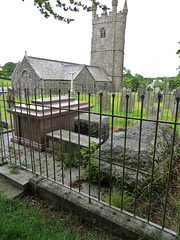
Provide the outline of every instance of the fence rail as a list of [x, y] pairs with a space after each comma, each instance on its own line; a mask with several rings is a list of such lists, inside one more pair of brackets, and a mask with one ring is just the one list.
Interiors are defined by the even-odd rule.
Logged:
[[[29, 95], [28, 89], [24, 90], [25, 95], [21, 97], [21, 88], [18, 93], [14, 94], [14, 104], [12, 108], [7, 108], [7, 100], [4, 91], [0, 99], [0, 131], [1, 141], [0, 150], [1, 162], [6, 162], [17, 165], [25, 169], [63, 185], [88, 197], [90, 203], [92, 198], [99, 202], [115, 207], [117, 211], [125, 210], [134, 216], [134, 218], [141, 217], [150, 223], [157, 223], [165, 232], [169, 229], [179, 233], [179, 227], [180, 203], [178, 197], [178, 185], [180, 160], [179, 153], [180, 147], [179, 134], [180, 130], [179, 113], [179, 105], [180, 95], [178, 89], [175, 94], [168, 94], [164, 95], [147, 93], [142, 89], [137, 93], [126, 91], [113, 93], [104, 91], [96, 94], [84, 94], [78, 93], [72, 96], [69, 90], [66, 95], [60, 88], [57, 95], [53, 95], [51, 89], [48, 95], [44, 95], [43, 89], [34, 91], [33, 97]], [[4, 128], [3, 122], [8, 123], [8, 129]]]

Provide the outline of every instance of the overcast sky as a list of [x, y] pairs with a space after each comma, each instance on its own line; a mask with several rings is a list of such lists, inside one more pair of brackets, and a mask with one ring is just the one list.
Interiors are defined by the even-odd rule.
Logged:
[[[8, 61], [17, 62], [22, 60], [26, 51], [29, 56], [86, 64], [90, 64], [91, 36], [92, 31], [91, 22], [91, 13], [87, 13], [83, 11], [74, 15], [75, 21], [68, 25], [52, 18], [46, 19], [42, 16], [37, 8], [33, 4], [33, 0], [0, 0], [0, 65], [4, 65]], [[127, 0], [128, 6], [128, 11], [126, 31], [125, 52], [125, 59], [124, 66], [129, 69], [134, 74], [138, 73], [145, 77], [174, 76], [178, 74], [177, 68], [180, 60], [176, 54], [176, 52], [180, 46], [177, 42], [180, 42], [180, 0]], [[119, 10], [123, 10], [124, 0], [119, 0]], [[102, 4], [104, 2], [111, 7], [111, 0], [101, 0]]]

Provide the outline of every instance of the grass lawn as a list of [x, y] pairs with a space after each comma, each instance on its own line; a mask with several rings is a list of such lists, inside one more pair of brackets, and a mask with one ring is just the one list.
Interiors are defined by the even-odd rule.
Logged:
[[0, 79], [0, 84], [1, 88], [3, 85], [5, 87], [13, 85], [12, 84], [10, 80], [8, 80]]
[[87, 223], [83, 222], [77, 217], [69, 213], [62, 212], [57, 206], [51, 204], [47, 201], [39, 199], [36, 197], [26, 196], [22, 199], [9, 199], [0, 194], [0, 240], [12, 240], [19, 239], [26, 240], [24, 239], [37, 240], [42, 239], [46, 240], [53, 239], [77, 240], [86, 239], [90, 240], [103, 239], [107, 240], [114, 239], [118, 240], [119, 238], [109, 236], [105, 233], [99, 229], [92, 226]]

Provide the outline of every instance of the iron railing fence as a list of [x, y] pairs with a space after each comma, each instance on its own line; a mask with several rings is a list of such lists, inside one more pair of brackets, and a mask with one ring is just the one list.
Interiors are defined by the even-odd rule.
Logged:
[[[150, 224], [157, 223], [165, 232], [170, 229], [178, 233], [179, 209], [178, 188], [172, 190], [174, 180], [178, 178], [176, 170], [179, 166], [179, 133], [180, 129], [179, 114], [179, 106], [180, 94], [178, 89], [175, 94], [162, 95], [146, 93], [145, 89], [141, 89], [138, 93], [124, 91], [113, 93], [104, 91], [94, 94], [78, 93], [72, 97], [70, 90], [66, 95], [60, 88], [55, 96], [51, 90], [45, 96], [43, 89], [39, 90], [34, 89], [34, 95], [30, 96], [28, 89], [24, 90], [25, 95], [21, 97], [21, 88], [17, 94], [14, 93], [14, 106], [8, 109], [7, 100], [4, 91], [0, 99], [1, 133], [0, 157], [2, 162], [8, 162], [12, 165], [16, 165], [67, 187], [89, 198], [89, 202], [93, 199], [104, 204], [108, 204], [118, 211], [125, 211], [136, 218], [141, 217]], [[8, 123], [8, 129], [4, 130], [3, 122]], [[76, 131], [74, 126], [76, 120]]]

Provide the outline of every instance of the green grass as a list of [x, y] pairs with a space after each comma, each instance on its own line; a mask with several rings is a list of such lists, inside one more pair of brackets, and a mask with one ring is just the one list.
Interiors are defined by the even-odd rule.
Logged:
[[[114, 115], [116, 115], [119, 117], [114, 117], [113, 122], [113, 127], [115, 128], [124, 127], [126, 123], [126, 119], [124, 117], [126, 116], [126, 112], [124, 111], [125, 112], [120, 111], [120, 93], [116, 93], [115, 95], [114, 102]], [[131, 119], [132, 116], [132, 118], [135, 117], [140, 118], [141, 110], [141, 102], [137, 102], [137, 93], [133, 93], [135, 94], [135, 103], [131, 113], [129, 111], [127, 115], [130, 119], [128, 119], [127, 122], [127, 126], [130, 127], [138, 123], [140, 121]], [[162, 107], [162, 111], [159, 116], [160, 120], [171, 121], [174, 122], [175, 118], [171, 116], [171, 109], [163, 109], [163, 101], [160, 105], [161, 109]], [[100, 104], [97, 100], [96, 96], [92, 95], [90, 98], [90, 104], [94, 105], [94, 106], [91, 110], [91, 112], [99, 113], [100, 111]], [[0, 99], [0, 104], [2, 119], [5, 119], [5, 117], [9, 118], [10, 116], [7, 112], [7, 116], [5, 116], [4, 105], [1, 97]], [[80, 101], [89, 101], [89, 96], [86, 94], [80, 94]], [[30, 102], [35, 98], [29, 97], [29, 99], [24, 98], [20, 98], [22, 103]], [[147, 118], [151, 116], [145, 112], [145, 109], [143, 109], [143, 118]], [[107, 114], [112, 115], [112, 111], [108, 111], [106, 109], [102, 111], [103, 114]], [[180, 125], [177, 125], [177, 130], [179, 134], [180, 132]], [[15, 100], [18, 104], [20, 100], [19, 98], [15, 98]], [[112, 123], [112, 117], [110, 117], [110, 126]], [[157, 103], [154, 103], [154, 107], [157, 107]], [[78, 99], [78, 97], [76, 94], [75, 98]], [[112, 96], [111, 98], [111, 106], [112, 104]], [[110, 97], [113, 94], [109, 94]], [[47, 95], [43, 97], [48, 97]], [[179, 118], [178, 121], [179, 123]], [[172, 127], [174, 126], [173, 124]]]
[[58, 210], [53, 206], [46, 203], [44, 206], [34, 199], [27, 204], [17, 199], [9, 199], [0, 194], [0, 240], [14, 240], [16, 239], [23, 240], [27, 239], [32, 240], [46, 240], [52, 239], [56, 240], [58, 239], [77, 240], [86, 239], [90, 240], [103, 239], [110, 240], [111, 238], [107, 236], [104, 238], [99, 234], [92, 230], [93, 231], [80, 230], [81, 225], [79, 220], [74, 216], [70, 214], [68, 215]]
[[0, 86], [4, 85], [3, 86], [5, 87], [13, 85], [12, 84], [10, 80], [8, 80], [0, 79]]
[[[121, 206], [123, 207], [123, 209], [128, 211], [129, 210], [132, 208], [134, 201], [133, 195], [126, 190], [123, 191], [123, 196], [122, 195], [122, 191], [121, 190], [119, 185], [118, 187], [117, 183], [113, 188], [111, 194], [111, 204], [116, 207], [121, 208]], [[105, 200], [108, 204], [110, 201], [110, 194], [109, 192], [106, 196], [105, 194]], [[120, 204], [122, 204], [122, 197], [123, 197], [123, 205]]]

